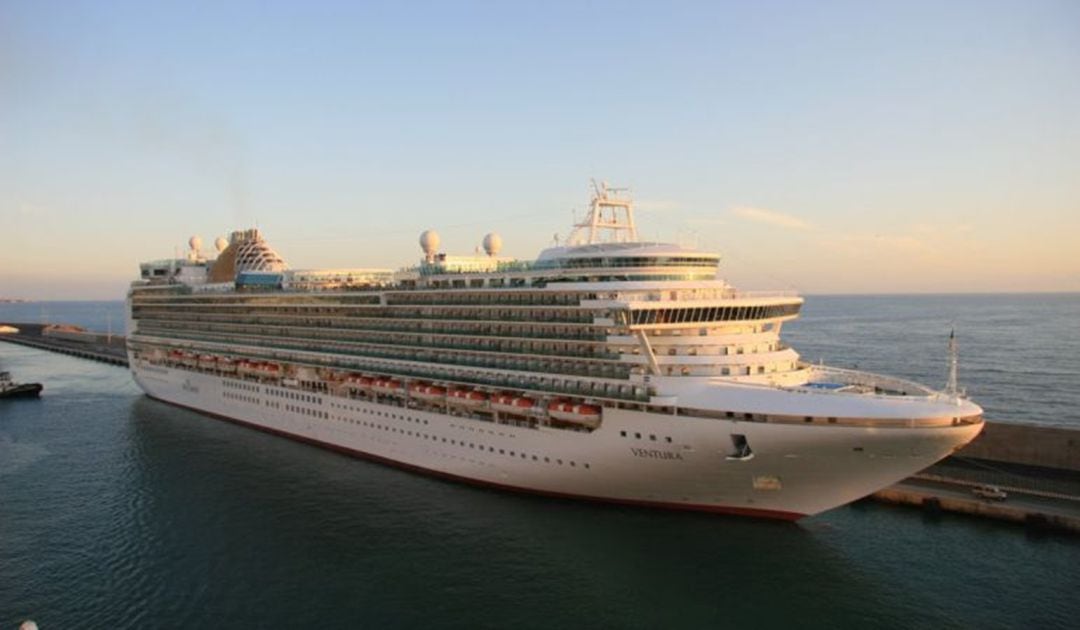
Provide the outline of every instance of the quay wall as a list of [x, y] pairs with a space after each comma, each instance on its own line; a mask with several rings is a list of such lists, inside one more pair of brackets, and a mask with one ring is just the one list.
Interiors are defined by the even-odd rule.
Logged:
[[956, 454], [962, 457], [1080, 472], [1080, 427], [1069, 428], [988, 421], [982, 433]]
[[904, 484], [898, 484], [872, 494], [874, 499], [881, 502], [919, 507], [931, 511], [949, 512], [1006, 521], [1076, 534], [1080, 534], [1080, 513], [1063, 513], [1056, 511], [1017, 506], [1009, 503], [993, 503], [973, 497], [963, 498], [944, 496], [934, 492], [910, 487]]

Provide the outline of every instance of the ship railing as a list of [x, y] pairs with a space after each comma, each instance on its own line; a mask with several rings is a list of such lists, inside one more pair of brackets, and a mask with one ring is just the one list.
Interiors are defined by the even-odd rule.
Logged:
[[661, 258], [639, 260], [612, 258], [603, 259], [598, 262], [594, 260], [568, 258], [537, 261], [497, 261], [472, 267], [455, 267], [455, 261], [443, 262], [439, 261], [422, 263], [418, 266], [401, 270], [406, 272], [416, 271], [422, 276], [445, 275], [473, 275], [499, 273], [521, 273], [537, 271], [565, 270], [580, 271], [615, 269], [625, 270], [630, 269], [681, 268], [696, 270], [706, 269], [715, 271], [718, 260], [712, 259], [667, 260]]
[[800, 362], [798, 367], [809, 370], [811, 383], [831, 383], [868, 388], [869, 391], [863, 393], [887, 396], [901, 395], [906, 396], [933, 397], [938, 396], [942, 393], [913, 381], [864, 371]]
[[872, 428], [916, 428], [945, 427], [976, 423], [982, 420], [982, 415], [958, 417], [948, 415], [924, 418], [887, 418], [853, 417], [799, 416], [778, 414], [731, 412], [680, 407], [676, 410], [676, 414], [698, 418], [712, 418], [732, 421], [777, 424], [841, 426]]

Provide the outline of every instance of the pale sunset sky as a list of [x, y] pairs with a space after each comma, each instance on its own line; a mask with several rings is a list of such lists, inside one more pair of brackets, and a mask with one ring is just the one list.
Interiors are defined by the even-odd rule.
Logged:
[[419, 231], [435, 228], [449, 253], [470, 253], [488, 230], [503, 234], [506, 255], [531, 259], [585, 209], [590, 176], [632, 187], [642, 236], [720, 251], [724, 277], [745, 288], [793, 288], [809, 293], [1080, 291], [1080, 1], [731, 2], [157, 2], [0, 0], [0, 298], [120, 299], [142, 260], [171, 256], [194, 233], [205, 241], [256, 223], [292, 267], [401, 267], [417, 260]]

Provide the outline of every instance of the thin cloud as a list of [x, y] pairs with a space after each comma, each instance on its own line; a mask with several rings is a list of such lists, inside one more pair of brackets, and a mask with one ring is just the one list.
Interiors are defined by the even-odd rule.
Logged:
[[807, 230], [811, 229], [811, 225], [805, 221], [797, 217], [776, 211], [760, 208], [742, 206], [731, 209], [732, 214], [746, 220], [775, 226], [787, 229], [798, 230]]
[[669, 212], [679, 209], [681, 204], [673, 200], [659, 199], [647, 200], [637, 200], [634, 204], [636, 209], [652, 212]]
[[719, 226], [727, 224], [727, 220], [719, 216], [702, 216], [700, 217], [693, 217], [686, 219], [686, 224], [697, 225]]

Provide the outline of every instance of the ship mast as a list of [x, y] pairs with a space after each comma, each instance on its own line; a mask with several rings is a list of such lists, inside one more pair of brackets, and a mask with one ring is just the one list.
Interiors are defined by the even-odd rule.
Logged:
[[955, 335], [955, 328], [950, 333], [948, 345], [949, 367], [948, 379], [945, 389], [945, 393], [950, 397], [954, 399], [958, 399], [963, 395], [958, 386], [958, 347]]
[[568, 242], [573, 245], [592, 244], [607, 242], [636, 242], [638, 238], [633, 215], [633, 203], [631, 199], [619, 195], [629, 190], [625, 188], [610, 188], [606, 182], [599, 183], [590, 179], [593, 190], [589, 215], [581, 222], [576, 224]]

